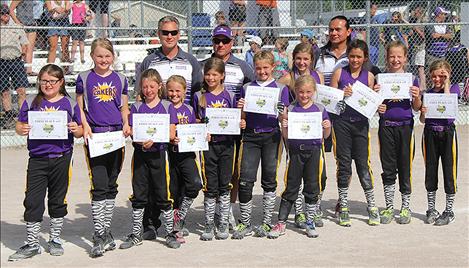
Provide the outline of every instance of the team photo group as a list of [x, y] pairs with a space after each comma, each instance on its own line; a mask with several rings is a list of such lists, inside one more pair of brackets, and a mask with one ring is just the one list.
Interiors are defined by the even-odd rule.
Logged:
[[[53, 256], [64, 255], [64, 247], [60, 238], [67, 211], [66, 197], [70, 182], [75, 138], [82, 138], [90, 183], [90, 207], [94, 229], [89, 255], [93, 258], [102, 256], [109, 250], [125, 250], [156, 238], [158, 227], [164, 230], [166, 247], [180, 248], [189, 232], [185, 224], [191, 221], [191, 207], [198, 196], [203, 195], [204, 220], [200, 240], [242, 239], [248, 236], [276, 239], [289, 232], [288, 217], [293, 208], [295, 225], [308, 238], [320, 238], [321, 228], [325, 228], [321, 203], [326, 184], [337, 183], [336, 224], [350, 228], [354, 223], [350, 217], [348, 192], [352, 176], [352, 161], [364, 193], [370, 226], [392, 223], [408, 224], [412, 222], [411, 199], [412, 187], [425, 187], [428, 205], [425, 223], [441, 226], [455, 221], [453, 206], [456, 191], [458, 151], [455, 121], [458, 110], [459, 85], [450, 83], [454, 67], [443, 58], [432, 57], [426, 70], [428, 81], [422, 82], [406, 68], [411, 57], [407, 44], [397, 39], [385, 43], [385, 67], [381, 70], [370, 62], [370, 48], [366, 41], [353, 37], [347, 16], [335, 16], [328, 22], [327, 43], [320, 48], [305, 36], [294, 48], [291, 55], [286, 55], [284, 39], [277, 40], [272, 50], [260, 49], [263, 39], [254, 35], [247, 39], [251, 47], [245, 60], [234, 56], [232, 50], [237, 33], [226, 24], [218, 24], [212, 31], [213, 54], [201, 62], [178, 46], [181, 33], [178, 18], [166, 16], [159, 20], [157, 32], [161, 47], [150, 52], [136, 70], [136, 101], [129, 104], [129, 79], [123, 74], [113, 70], [116, 54], [112, 42], [104, 37], [92, 40], [90, 56], [94, 64], [92, 69], [78, 73], [74, 99], [66, 91], [66, 71], [52, 63], [43, 66], [37, 76], [37, 93], [26, 97], [20, 107], [16, 128], [17, 135], [27, 136], [29, 155], [24, 204], [24, 220], [26, 224], [26, 243], [8, 258], [13, 261], [29, 258], [41, 253], [39, 236], [46, 202], [50, 220], [50, 235], [45, 249]], [[118, 180], [125, 158], [131, 156], [132, 193], [128, 220], [132, 226], [126, 238], [119, 244], [113, 239], [111, 223], [118, 193]], [[378, 141], [382, 175], [373, 175], [370, 162], [370, 121], [377, 113], [379, 117]], [[412, 162], [416, 152], [423, 152], [425, 167], [425, 185], [412, 185]], [[262, 188], [262, 217], [258, 226], [253, 225], [253, 189], [258, 183]], [[445, 209], [437, 210], [436, 199], [440, 158], [446, 197]], [[424, 125], [422, 144], [415, 144], [414, 117]], [[442, 34], [435, 43], [434, 53], [448, 49]], [[398, 214], [394, 214], [394, 197], [397, 189], [403, 202]], [[278, 172], [282, 157], [286, 157], [285, 175]], [[376, 204], [374, 195], [384, 195], [385, 204]], [[326, 152], [332, 152], [336, 161], [326, 163]], [[235, 219], [232, 207], [239, 202], [239, 218]], [[326, 166], [336, 166], [336, 174], [326, 174]], [[381, 176], [384, 189], [375, 188], [375, 182]], [[126, 140], [132, 140], [133, 152], [125, 149]], [[287, 57], [291, 57], [291, 67], [282, 68]], [[446, 16], [445, 10], [439, 7], [439, 15]]]

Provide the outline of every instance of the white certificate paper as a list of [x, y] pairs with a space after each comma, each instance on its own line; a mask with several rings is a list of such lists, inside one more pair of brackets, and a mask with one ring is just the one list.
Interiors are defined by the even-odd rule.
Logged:
[[331, 87], [319, 84], [315, 85], [317, 87], [316, 102], [321, 104], [325, 106], [326, 110], [331, 113], [338, 115], [340, 114], [340, 112], [337, 106], [338, 102], [343, 100], [344, 94], [343, 90], [338, 89]]
[[206, 108], [206, 117], [208, 117], [208, 124], [207, 122], [208, 133], [212, 134], [231, 135], [239, 135], [240, 131], [241, 109], [233, 108]]
[[125, 138], [122, 131], [113, 131], [115, 132], [93, 133], [92, 138], [88, 138], [88, 142], [90, 155], [91, 158], [103, 155], [121, 148], [125, 146]]
[[322, 139], [322, 112], [299, 113], [301, 112], [288, 112], [288, 139], [298, 139], [302, 140], [309, 139]]
[[373, 117], [377, 110], [379, 105], [384, 101], [383, 97], [364, 84], [358, 81], [353, 84], [352, 88], [353, 94], [349, 97], [345, 98], [345, 103], [354, 109], [361, 114], [370, 119]]
[[244, 110], [246, 112], [258, 113], [262, 114], [273, 115], [277, 115], [277, 104], [279, 100], [279, 96], [280, 90], [279, 88], [266, 87], [254, 86], [248, 86], [246, 90]]
[[66, 111], [55, 111], [51, 112], [41, 111], [28, 111], [28, 123], [31, 127], [29, 134], [29, 139], [61, 140], [68, 139], [68, 128], [67, 126], [68, 120]]
[[207, 128], [206, 124], [178, 124], [177, 127], [177, 137], [179, 138], [178, 149], [179, 152], [189, 152], [204, 151], [208, 150], [208, 143], [206, 139], [207, 137]]
[[424, 118], [443, 119], [455, 119], [457, 115], [458, 107], [458, 99], [457, 94], [453, 93], [448, 94], [440, 93], [425, 93], [423, 100], [424, 104], [427, 108], [427, 112]]
[[154, 142], [167, 143], [170, 139], [170, 114], [152, 114], [134, 113], [132, 118], [133, 122], [132, 121], [133, 127], [132, 126], [133, 134], [133, 142], [144, 142], [150, 140]]
[[384, 99], [410, 99], [411, 97], [410, 87], [413, 85], [413, 78], [411, 73], [381, 73], [377, 75], [377, 82], [381, 87], [379, 93]]

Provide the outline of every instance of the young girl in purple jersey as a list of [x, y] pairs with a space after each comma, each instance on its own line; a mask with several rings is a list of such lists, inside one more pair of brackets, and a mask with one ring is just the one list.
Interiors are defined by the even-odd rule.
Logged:
[[[205, 228], [199, 239], [206, 241], [212, 240], [214, 236], [218, 239], [223, 240], [229, 237], [228, 222], [230, 202], [231, 179], [234, 168], [234, 160], [235, 148], [233, 136], [225, 135], [210, 135], [209, 150], [201, 152], [202, 172], [204, 198]], [[206, 108], [237, 108], [235, 95], [224, 88], [225, 68], [224, 62], [218, 58], [212, 57], [207, 60], [204, 65], [204, 84], [202, 90], [198, 92], [194, 95], [194, 102], [193, 106], [196, 112], [197, 122], [208, 122], [205, 114]], [[214, 224], [214, 219], [217, 197], [220, 202], [220, 221], [217, 227]], [[241, 119], [240, 128], [245, 128], [245, 121]]]
[[315, 103], [316, 85], [314, 78], [308, 75], [303, 75], [298, 78], [295, 85], [296, 99], [289, 107], [284, 109], [281, 123], [283, 136], [287, 142], [289, 158], [284, 178], [285, 182], [285, 187], [280, 204], [278, 218], [278, 222], [268, 234], [268, 238], [277, 238], [281, 235], [285, 234], [286, 222], [291, 209], [297, 197], [302, 181], [304, 184], [303, 192], [306, 200], [306, 236], [313, 238], [318, 236], [314, 222], [314, 217], [319, 214], [319, 196], [322, 189], [321, 182], [322, 174], [324, 171], [324, 158], [323, 139], [290, 139], [288, 136], [288, 115], [290, 112], [301, 113], [320, 113], [322, 120], [321, 124], [323, 131], [323, 138], [327, 138], [331, 132], [331, 124], [328, 114], [323, 105]]
[[[410, 200], [412, 181], [412, 164], [415, 149], [413, 128], [414, 124], [412, 110], [418, 111], [421, 106], [420, 91], [418, 81], [416, 78], [413, 85], [409, 89], [412, 99], [387, 99], [380, 105], [378, 110], [380, 117], [378, 134], [380, 147], [380, 158], [383, 171], [382, 176], [386, 208], [380, 214], [380, 223], [385, 224], [390, 223], [394, 217], [394, 210], [393, 206], [394, 198], [396, 175], [399, 177], [399, 188], [402, 198], [402, 203], [399, 217], [396, 221], [401, 224], [408, 224], [411, 220]], [[407, 61], [407, 49], [406, 45], [399, 41], [392, 41], [387, 45], [386, 52], [386, 72], [391, 73], [404, 73]], [[380, 90], [380, 84], [376, 84], [373, 89]]]
[[91, 158], [89, 152], [87, 139], [92, 139], [93, 133], [102, 133], [114, 131], [123, 131], [124, 134], [129, 132], [128, 117], [129, 112], [128, 105], [128, 82], [125, 76], [111, 69], [115, 53], [111, 42], [104, 38], [99, 38], [92, 41], [90, 54], [94, 63], [94, 68], [80, 73], [77, 78], [76, 87], [77, 101], [80, 107], [83, 119], [83, 123], [85, 143], [85, 152], [91, 184], [91, 205], [94, 227], [93, 246], [90, 252], [91, 257], [98, 257], [103, 255], [105, 251], [114, 249], [116, 245], [111, 233], [111, 222], [115, 205], [115, 198], [117, 194], [117, 179], [122, 167], [124, 156], [125, 147], [103, 155]]
[[[421, 110], [420, 121], [425, 124], [422, 142], [422, 147], [425, 164], [425, 186], [427, 191], [428, 209], [426, 212], [426, 223], [439, 226], [448, 224], [454, 221], [453, 205], [456, 192], [458, 151], [457, 136], [454, 119], [436, 119], [426, 118], [428, 107], [422, 106]], [[450, 64], [444, 60], [439, 60], [432, 63], [429, 70], [433, 87], [429, 89], [426, 93], [448, 94], [453, 93], [460, 95], [460, 89], [458, 84], [450, 84], [451, 68]], [[441, 216], [435, 208], [436, 195], [436, 191], [438, 187], [438, 166], [439, 158], [441, 158], [443, 173], [444, 188], [446, 195], [446, 206]]]
[[[134, 152], [132, 159], [132, 185], [133, 193], [130, 199], [133, 208], [132, 213], [133, 224], [132, 231], [120, 246], [121, 249], [127, 249], [136, 245], [142, 244], [142, 234], [143, 229], [142, 222], [145, 208], [149, 200], [149, 193], [155, 202], [155, 208], [161, 210], [163, 217], [163, 225], [167, 234], [166, 239], [166, 245], [170, 248], [179, 248], [180, 245], [173, 230], [173, 198], [170, 189], [169, 166], [167, 158], [167, 143], [156, 143], [151, 140], [143, 142], [133, 142]], [[141, 81], [142, 89], [140, 93], [140, 97], [142, 101], [135, 102], [131, 107], [129, 118], [129, 126], [133, 126], [133, 114], [170, 114], [171, 104], [169, 101], [161, 99], [164, 94], [164, 85], [158, 71], [152, 69], [148, 69], [141, 74]], [[170, 139], [174, 139], [175, 133], [175, 124], [178, 118], [174, 115], [170, 117]], [[134, 129], [130, 128], [127, 134], [131, 135]]]
[[[180, 140], [176, 137], [173, 143], [169, 145], [169, 159], [171, 179], [171, 191], [174, 195], [176, 209], [174, 211], [174, 229], [179, 232], [178, 235], [180, 240], [183, 241], [181, 235], [186, 236], [189, 234], [187, 229], [184, 227], [187, 213], [202, 187], [200, 173], [200, 167], [194, 152], [189, 152], [179, 153], [177, 145]], [[169, 77], [166, 83], [166, 90], [168, 98], [171, 102], [174, 109], [171, 109], [172, 116], [176, 116], [177, 120], [177, 124], [191, 124], [196, 123], [196, 119], [194, 110], [191, 106], [184, 103], [184, 99], [187, 87], [186, 80], [181, 75], [174, 75]]]
[[48, 210], [50, 217], [50, 238], [48, 244], [48, 250], [51, 255], [56, 256], [63, 255], [64, 251], [60, 237], [65, 215], [67, 215], [67, 205], [66, 196], [71, 178], [71, 163], [74, 137], [78, 138], [82, 136], [83, 132], [79, 107], [75, 101], [71, 99], [65, 89], [64, 73], [60, 67], [49, 63], [41, 69], [38, 75], [38, 93], [30, 96], [22, 104], [16, 126], [16, 133], [23, 136], [28, 135], [34, 126], [28, 125], [28, 111], [44, 111], [48, 112], [67, 111], [68, 138], [64, 140], [28, 139], [27, 143], [30, 157], [28, 163], [24, 204], [25, 209], [24, 218], [26, 225], [27, 237], [26, 244], [15, 253], [9, 257], [9, 261], [13, 261], [32, 257], [41, 253], [38, 236], [43, 218], [45, 197], [48, 193]]
[[[369, 123], [368, 118], [359, 113], [345, 104], [345, 108], [340, 115], [331, 115], [333, 126], [332, 136], [337, 167], [337, 178], [339, 198], [338, 208], [339, 210], [339, 225], [349, 227], [351, 224], [349, 216], [348, 200], [347, 196], [352, 172], [351, 164], [354, 159], [356, 168], [361, 185], [364, 190], [368, 206], [369, 225], [379, 225], [380, 221], [379, 216], [379, 211], [375, 204], [374, 193], [373, 177], [370, 160], [370, 144]], [[370, 72], [363, 69], [363, 65], [368, 57], [368, 46], [364, 41], [357, 39], [348, 44], [347, 52], [349, 65], [335, 71], [332, 76], [331, 81], [331, 86], [343, 90], [345, 98], [353, 95], [352, 86], [357, 80], [371, 88], [374, 86], [374, 75]]]

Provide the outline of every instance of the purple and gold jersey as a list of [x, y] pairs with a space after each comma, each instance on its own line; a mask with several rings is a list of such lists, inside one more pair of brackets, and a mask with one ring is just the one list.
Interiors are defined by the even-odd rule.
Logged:
[[[201, 119], [205, 118], [205, 112], [206, 108], [236, 108], [237, 104], [235, 94], [224, 89], [221, 93], [217, 95], [207, 92], [202, 93], [202, 91], [196, 92], [193, 99], [193, 106], [195, 109], [196, 118]], [[204, 108], [199, 104], [202, 97], [202, 95], [205, 99], [206, 104]]]
[[[369, 86], [368, 79], [368, 73], [370, 73], [362, 68], [358, 77], [357, 78], [353, 78], [351, 74], [349, 66], [347, 66], [342, 68], [341, 75], [338, 82], [338, 88], [342, 90], [348, 85], [353, 85], [356, 81], [360, 81], [362, 83], [368, 86]], [[366, 117], [347, 105], [345, 110], [340, 116], [340, 117], [345, 118], [353, 118], [354, 120], [355, 121], [368, 120], [367, 117]]]
[[122, 106], [122, 95], [127, 95], [128, 91], [128, 82], [126, 77], [119, 73], [113, 71], [112, 73], [105, 77], [100, 76], [92, 70], [79, 73], [76, 83], [76, 94], [83, 94], [85, 115], [87, 120], [91, 127], [97, 127], [118, 126], [122, 127], [123, 122], [121, 112], [120, 110]]
[[[279, 128], [279, 123], [276, 115], [270, 115], [246, 112], [246, 129], [257, 129], [255, 130], [270, 128]], [[280, 88], [280, 92], [279, 99], [286, 107], [290, 105], [289, 94], [289, 88], [275, 81], [272, 82], [265, 86], [266, 87], [276, 88]], [[247, 86], [261, 86], [257, 81], [253, 81], [244, 85], [241, 92], [241, 97], [244, 98], [246, 93]]]
[[[82, 125], [79, 107], [75, 101], [68, 97], [64, 97], [55, 102], [50, 102], [43, 98], [39, 105], [34, 105], [33, 101], [36, 95], [32, 95], [27, 97], [26, 101], [24, 101], [21, 107], [18, 118], [19, 122], [28, 123], [28, 111], [45, 111], [49, 112], [60, 111], [67, 111], [67, 118], [68, 122], [75, 122], [79, 125]], [[68, 134], [68, 139], [64, 140], [30, 140], [28, 137], [27, 145], [30, 157], [45, 157], [54, 158], [60, 156], [65, 153], [72, 152], [74, 139], [73, 135], [70, 131]]]
[[[425, 119], [425, 125], [434, 126], [448, 126], [453, 124], [455, 120], [456, 119], [434, 119], [428, 118], [430, 119]], [[458, 96], [459, 98], [460, 94], [460, 89], [458, 84], [452, 84], [450, 88], [450, 93], [456, 93]], [[430, 89], [426, 91], [428, 92], [425, 93], [437, 93], [442, 94], [445, 92], [442, 90], [438, 92], [433, 88]], [[425, 95], [422, 96], [422, 102], [423, 100], [423, 99]]]
[[[294, 103], [288, 107], [288, 111], [291, 112], [307, 113], [310, 112], [321, 112], [322, 114], [322, 120], [329, 120], [328, 112], [326, 110], [322, 105], [317, 103], [313, 103], [309, 108], [305, 109], [298, 104], [299, 103]], [[300, 145], [310, 145], [321, 146], [322, 144], [322, 139], [297, 140], [293, 139], [288, 139], [288, 145], [290, 149], [300, 149]]]
[[177, 120], [177, 124], [191, 124], [196, 123], [196, 119], [194, 111], [194, 109], [190, 106], [184, 103], [178, 108], [175, 108], [173, 104], [171, 104], [172, 108], [171, 110], [170, 108], [171, 117], [176, 116]]
[[[413, 119], [412, 104], [410, 99], [401, 99], [393, 100], [387, 99], [382, 102], [387, 105], [385, 114], [380, 114], [381, 119], [394, 121], [398, 122], [411, 120]], [[419, 87], [419, 82], [416, 77], [413, 82], [413, 86]]]

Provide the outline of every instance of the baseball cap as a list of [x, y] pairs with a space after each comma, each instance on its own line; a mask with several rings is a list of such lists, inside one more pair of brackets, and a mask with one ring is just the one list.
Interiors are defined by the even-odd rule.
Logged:
[[247, 40], [249, 43], [252, 42], [258, 44], [260, 46], [262, 46], [262, 40], [261, 38], [257, 36], [251, 35], [252, 36], [247, 36]]
[[434, 12], [435, 16], [437, 16], [442, 13], [447, 14], [448, 14], [451, 12], [442, 7], [437, 7]]
[[215, 27], [212, 33], [212, 35], [213, 37], [218, 35], [222, 35], [230, 39], [232, 39], [232, 31], [230, 27], [222, 24]]
[[306, 36], [309, 39], [313, 39], [315, 36], [315, 32], [313, 30], [309, 29], [305, 29], [300, 33], [302, 36]]
[[8, 6], [2, 5], [0, 10], [0, 14], [2, 15], [9, 14], [9, 8], [7, 7]]

